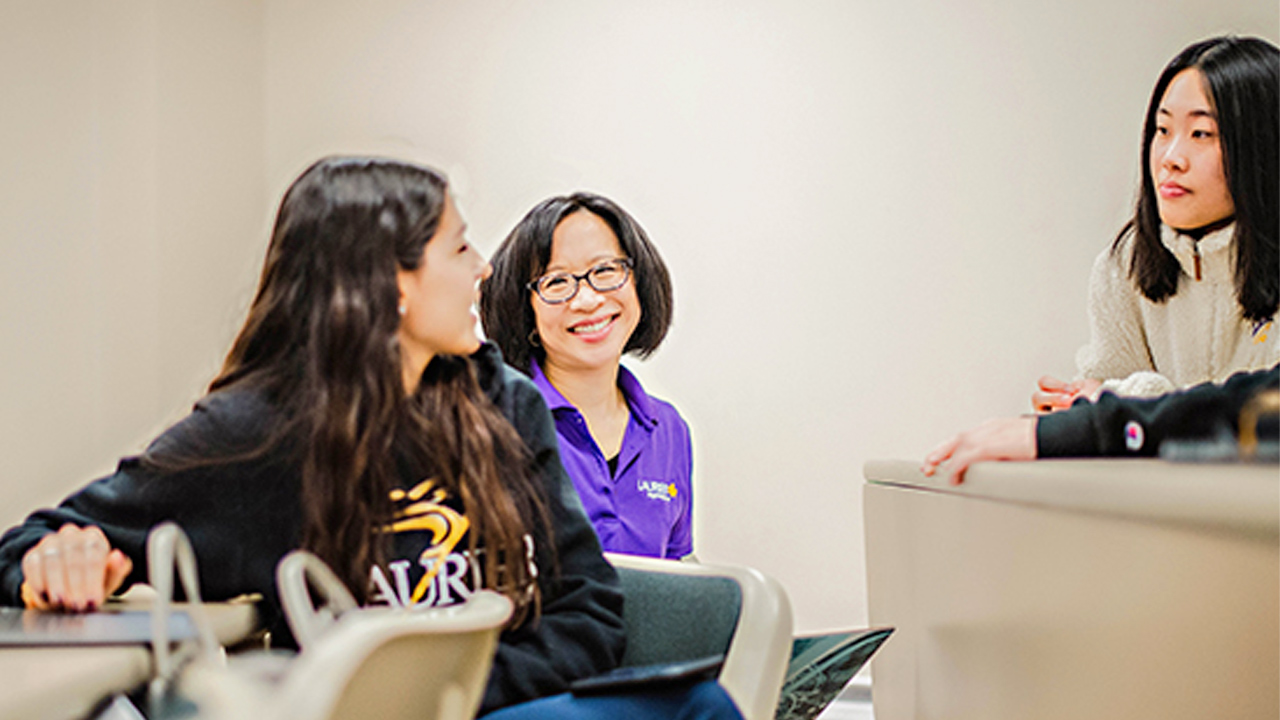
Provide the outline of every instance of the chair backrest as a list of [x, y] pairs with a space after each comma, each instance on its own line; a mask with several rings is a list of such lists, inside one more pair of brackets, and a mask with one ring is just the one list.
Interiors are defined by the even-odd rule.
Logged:
[[[284, 677], [274, 704], [282, 710], [280, 716], [300, 720], [340, 720], [375, 717], [381, 720], [472, 720], [481, 701], [501, 627], [511, 615], [513, 605], [505, 596], [489, 591], [478, 591], [464, 604], [428, 609], [356, 608], [347, 590], [318, 558], [297, 550], [282, 562], [277, 574], [280, 594], [292, 629], [302, 649]], [[319, 610], [312, 604], [309, 585], [326, 600]]]
[[421, 611], [386, 608], [358, 609], [342, 615], [335, 624], [301, 651], [283, 680], [276, 703], [283, 717], [312, 720], [350, 720], [376, 717], [382, 720], [472, 720], [482, 698], [501, 626], [511, 614], [512, 604], [503, 595], [481, 590], [463, 605]]
[[624, 567], [617, 568], [625, 598], [624, 619], [628, 639], [621, 666], [635, 666], [683, 661], [727, 653], [740, 615], [742, 596], [740, 585], [729, 577], [681, 575]]
[[628, 638], [623, 666], [682, 661], [722, 653], [727, 657], [718, 679], [747, 720], [772, 720], [776, 711], [779, 694], [791, 652], [792, 614], [788, 597], [778, 582], [753, 569], [740, 566], [717, 566], [608, 553], [607, 558], [618, 570], [625, 598], [624, 617]]

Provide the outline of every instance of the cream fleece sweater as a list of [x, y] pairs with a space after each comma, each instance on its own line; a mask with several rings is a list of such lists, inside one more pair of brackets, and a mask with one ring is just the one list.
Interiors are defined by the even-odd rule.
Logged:
[[1091, 277], [1089, 311], [1092, 340], [1077, 353], [1079, 377], [1105, 380], [1103, 388], [1121, 395], [1148, 397], [1208, 381], [1222, 382], [1234, 372], [1265, 369], [1280, 363], [1280, 334], [1273, 320], [1260, 323], [1244, 320], [1234, 292], [1234, 224], [1203, 237], [1199, 242], [1200, 276], [1196, 277], [1196, 240], [1162, 226], [1162, 242], [1177, 258], [1182, 268], [1176, 293], [1158, 305], [1145, 298], [1127, 275], [1134, 237], [1127, 237], [1119, 252], [1112, 253], [1109, 247], [1096, 257]]

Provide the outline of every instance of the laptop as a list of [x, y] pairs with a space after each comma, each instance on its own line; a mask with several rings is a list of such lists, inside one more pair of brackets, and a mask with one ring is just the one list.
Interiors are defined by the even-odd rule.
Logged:
[[[0, 606], [0, 647], [138, 645], [150, 644], [152, 636], [151, 626], [152, 616], [148, 610], [116, 610], [109, 608], [94, 612], [77, 614], [39, 611]], [[169, 616], [169, 634], [172, 641], [183, 641], [197, 637], [196, 629], [189, 615], [182, 611], [172, 611]]]

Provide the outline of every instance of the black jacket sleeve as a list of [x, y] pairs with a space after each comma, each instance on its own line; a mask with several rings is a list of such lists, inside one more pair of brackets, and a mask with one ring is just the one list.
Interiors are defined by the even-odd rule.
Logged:
[[1154, 456], [1165, 439], [1189, 440], [1214, 438], [1221, 430], [1235, 433], [1241, 408], [1257, 393], [1267, 389], [1277, 389], [1280, 378], [1280, 365], [1269, 370], [1235, 374], [1222, 385], [1208, 383], [1153, 399], [1124, 398], [1106, 392], [1094, 403], [1079, 401], [1066, 411], [1043, 416], [1037, 421], [1037, 457]]
[[[538, 552], [542, 601], [541, 616], [502, 634], [481, 709], [482, 714], [505, 706], [567, 691], [570, 681], [612, 669], [619, 664], [625, 644], [621, 595], [616, 572], [603, 557], [597, 537], [560, 462], [554, 424], [541, 396], [531, 381], [504, 365], [497, 371], [502, 383], [495, 401], [515, 427], [533, 455], [536, 471], [544, 486], [553, 527], [556, 562], [550, 562], [549, 554]], [[482, 377], [482, 384], [491, 385], [492, 381]]]
[[[197, 557], [202, 596], [215, 601], [246, 593], [260, 593], [272, 601], [275, 596], [273, 571], [276, 560], [296, 544], [296, 524], [289, 519], [297, 515], [297, 486], [279, 453], [265, 453], [237, 462], [208, 463], [173, 472], [161, 472], [137, 456], [121, 460], [115, 473], [94, 482], [64, 500], [57, 508], [39, 510], [0, 538], [0, 604], [21, 605], [22, 561], [23, 554], [45, 535], [68, 523], [100, 526], [112, 546], [131, 558], [134, 567], [124, 587], [146, 580], [146, 536], [155, 525], [166, 520], [178, 523], [190, 538]], [[259, 442], [271, 417], [260, 400], [245, 393], [220, 393], [205, 397], [186, 418], [163, 433], [147, 451], [205, 453], [234, 452]], [[270, 626], [280, 625], [270, 611], [262, 619]]]

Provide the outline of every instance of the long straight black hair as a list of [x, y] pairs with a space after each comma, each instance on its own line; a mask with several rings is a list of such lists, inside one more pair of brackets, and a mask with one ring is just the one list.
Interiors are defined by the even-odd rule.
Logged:
[[255, 388], [282, 410], [282, 426], [249, 455], [262, 452], [286, 438], [298, 444], [301, 467], [301, 545], [328, 562], [360, 600], [368, 600], [371, 567], [384, 559], [399, 457], [431, 470], [443, 488], [461, 499], [471, 526], [471, 550], [483, 541], [484, 583], [512, 598], [521, 617], [540, 602], [534, 570], [526, 564], [526, 536], [546, 538], [551, 531], [545, 502], [534, 480], [527, 449], [513, 427], [482, 390], [469, 358], [439, 356], [430, 363], [414, 396], [406, 397], [400, 360], [397, 270], [416, 270], [440, 222], [447, 197], [446, 177], [432, 169], [386, 159], [333, 157], [317, 161], [292, 184], [281, 203], [256, 296], [210, 392], [238, 386]]
[[1280, 79], [1280, 50], [1265, 40], [1248, 37], [1221, 36], [1198, 42], [1181, 51], [1162, 71], [1152, 93], [1144, 122], [1141, 159], [1142, 180], [1134, 216], [1117, 235], [1111, 250], [1118, 253], [1128, 235], [1134, 235], [1129, 275], [1145, 297], [1159, 303], [1176, 293], [1181, 269], [1174, 255], [1161, 243], [1161, 223], [1149, 158], [1156, 127], [1156, 115], [1167, 88], [1177, 74], [1193, 67], [1203, 75], [1205, 92], [1216, 116], [1226, 181], [1235, 209], [1235, 293], [1244, 318], [1254, 321], [1272, 319], [1280, 305], [1280, 252], [1277, 248], [1277, 236], [1280, 231]]

